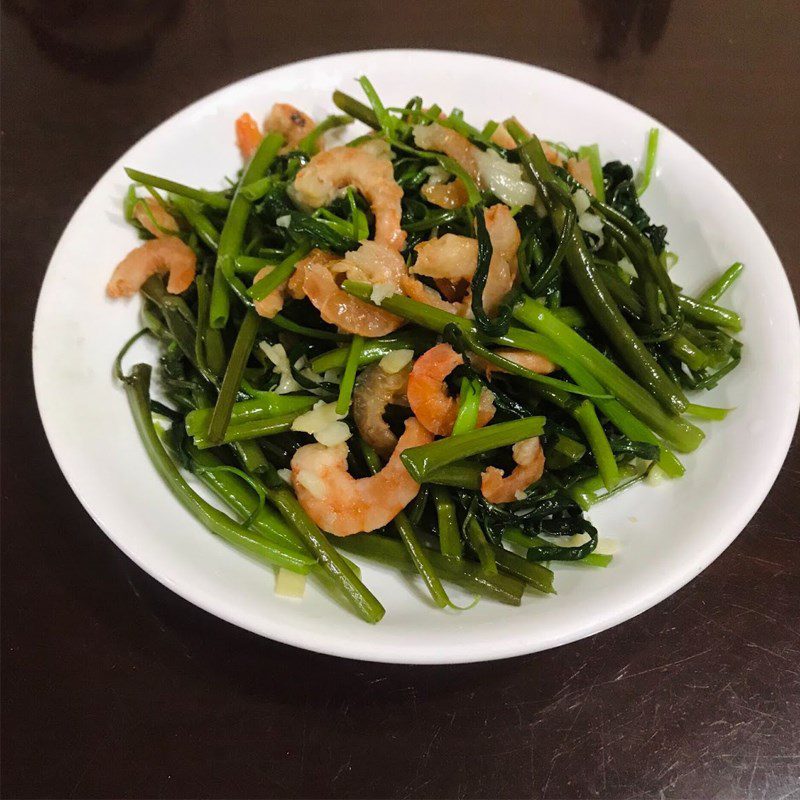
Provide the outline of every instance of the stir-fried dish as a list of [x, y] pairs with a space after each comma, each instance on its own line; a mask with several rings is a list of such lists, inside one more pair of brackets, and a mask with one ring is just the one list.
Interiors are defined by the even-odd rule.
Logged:
[[[591, 506], [644, 479], [679, 478], [685, 470], [676, 454], [697, 449], [705, 434], [689, 419], [721, 420], [728, 410], [693, 403], [686, 394], [714, 387], [740, 361], [740, 317], [717, 302], [743, 269], [737, 262], [694, 298], [684, 293], [668, 275], [678, 257], [667, 248], [667, 228], [652, 221], [639, 202], [654, 172], [658, 131], [651, 131], [642, 172], [614, 160], [602, 165], [597, 145], [571, 147], [541, 140], [514, 118], [474, 128], [457, 108], [448, 113], [416, 96], [401, 107], [386, 107], [367, 78], [360, 79], [368, 105], [336, 91], [332, 99], [341, 112], [318, 122], [285, 102], [273, 105], [262, 125], [244, 113], [233, 128], [244, 167], [222, 190], [199, 189], [131, 169], [124, 214], [145, 241], [120, 262], [106, 287], [109, 298], [141, 294], [143, 329], [123, 348], [116, 365], [149, 457], [179, 501], [213, 533], [277, 569], [276, 591], [299, 596], [309, 575], [328, 592], [342, 594], [365, 621], [378, 622], [385, 609], [364, 582], [351, 555], [420, 576], [436, 607], [455, 607], [445, 585], [456, 584], [476, 596], [518, 606], [526, 589], [554, 593], [552, 566], [560, 560], [607, 568], [613, 557], [585, 514]], [[140, 362], [126, 374], [121, 363], [132, 342], [145, 334], [157, 342], [161, 352], [155, 390], [151, 395], [151, 366]], [[325, 137], [346, 141], [347, 126], [357, 120], [368, 127], [345, 144], [328, 147]], [[191, 472], [220, 500], [211, 504], [186, 480]]]

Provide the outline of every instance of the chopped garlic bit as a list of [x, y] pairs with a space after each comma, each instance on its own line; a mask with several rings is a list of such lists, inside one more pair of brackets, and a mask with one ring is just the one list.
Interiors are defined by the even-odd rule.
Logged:
[[264, 340], [260, 344], [261, 349], [274, 366], [274, 371], [280, 375], [280, 381], [278, 386], [274, 390], [276, 394], [286, 394], [300, 390], [301, 386], [295, 381], [292, 375], [290, 362], [283, 345], [279, 344], [271, 345]]
[[422, 172], [426, 172], [430, 176], [427, 182], [427, 185], [431, 186], [447, 182], [451, 177], [451, 173], [439, 165], [433, 165], [424, 168]]
[[276, 224], [278, 227], [287, 228], [289, 227], [291, 218], [289, 214], [287, 214], [276, 218]]
[[378, 158], [384, 158], [390, 160], [394, 160], [395, 156], [394, 152], [388, 142], [384, 139], [373, 136], [359, 145], [359, 149], [366, 151]]
[[587, 533], [580, 533], [569, 536], [552, 536], [544, 534], [539, 534], [540, 537], [551, 544], [562, 547], [577, 547], [582, 545], [589, 541], [591, 538]]
[[598, 242], [594, 249], [599, 249], [604, 244], [603, 225], [602, 219], [592, 212], [586, 211], [578, 215], [577, 223], [579, 228], [584, 231], [592, 234], [598, 238]]
[[536, 188], [525, 179], [521, 165], [508, 162], [496, 150], [490, 149], [485, 151], [476, 150], [474, 157], [478, 167], [478, 171], [481, 179], [498, 198], [510, 206], [532, 205], [536, 197]]
[[278, 570], [275, 583], [275, 594], [283, 597], [301, 599], [304, 595], [306, 584], [306, 576], [281, 567]]
[[648, 473], [645, 479], [645, 481], [648, 485], [655, 486], [660, 484], [668, 477], [666, 472], [657, 464], [653, 464]]
[[313, 435], [318, 442], [326, 446], [333, 446], [348, 440], [351, 435], [348, 425], [341, 421], [345, 416], [336, 413], [336, 404], [318, 401], [311, 410], [297, 417], [292, 423], [292, 430], [308, 433]]
[[411, 349], [399, 349], [391, 352], [382, 357], [379, 363], [382, 370], [389, 374], [394, 374], [402, 370], [412, 359], [415, 352]]
[[598, 236], [602, 236], [603, 223], [601, 219], [596, 215], [590, 212], [582, 212], [578, 218], [578, 225], [583, 230]]
[[573, 193], [572, 197], [577, 213], [582, 214], [590, 208], [591, 202], [587, 193], [583, 188], [577, 190]]
[[292, 475], [291, 470], [286, 468], [282, 468], [277, 470], [278, 476], [287, 484], [291, 485]]
[[325, 401], [319, 400], [310, 410], [299, 416], [293, 421], [291, 426], [292, 430], [313, 434], [318, 432], [331, 423], [343, 419], [343, 415], [336, 414], [336, 405], [334, 402], [326, 403]]
[[624, 255], [624, 257], [618, 260], [617, 265], [627, 273], [635, 277], [636, 275], [636, 271], [632, 263], [628, 257]]
[[609, 555], [613, 555], [617, 553], [619, 549], [619, 543], [616, 539], [602, 537], [598, 539], [598, 543], [594, 552], [598, 554]]
[[329, 424], [314, 434], [317, 441], [321, 444], [330, 447], [340, 444], [348, 440], [351, 436], [351, 432], [347, 423], [341, 421], [337, 421]]
[[325, 498], [325, 483], [318, 475], [308, 470], [301, 470], [297, 475], [297, 482], [310, 492], [315, 498], [320, 499]]
[[393, 284], [388, 282], [374, 284], [370, 296], [370, 300], [377, 305], [381, 305], [384, 299], [393, 295], [396, 293], [397, 289]]

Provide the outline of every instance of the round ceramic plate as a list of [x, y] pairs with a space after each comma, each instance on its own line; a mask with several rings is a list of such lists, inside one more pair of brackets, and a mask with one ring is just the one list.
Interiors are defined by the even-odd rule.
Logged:
[[[226, 87], [185, 109], [139, 141], [100, 179], [72, 218], [54, 253], [42, 289], [34, 328], [33, 361], [37, 398], [45, 429], [61, 469], [81, 502], [106, 534], [143, 569], [189, 601], [236, 625], [292, 645], [339, 656], [388, 662], [447, 663], [487, 660], [528, 653], [571, 642], [627, 620], [675, 592], [714, 560], [745, 526], [767, 494], [785, 457], [796, 421], [800, 391], [800, 334], [790, 288], [776, 253], [758, 221], [731, 185], [694, 149], [648, 115], [588, 85], [529, 65], [476, 55], [430, 51], [372, 51], [323, 57], [271, 70]], [[528, 595], [518, 609], [484, 600], [468, 612], [439, 611], [427, 601], [417, 582], [365, 562], [362, 577], [387, 608], [383, 622], [371, 627], [311, 585], [301, 602], [275, 596], [273, 573], [208, 533], [173, 498], [149, 462], [134, 429], [124, 393], [112, 378], [111, 365], [118, 348], [138, 327], [139, 300], [110, 302], [103, 291], [114, 265], [138, 242], [132, 229], [123, 222], [120, 203], [128, 185], [123, 164], [195, 185], [216, 187], [240, 165], [233, 135], [233, 121], [245, 110], [259, 118], [274, 101], [289, 101], [319, 119], [332, 110], [331, 94], [337, 88], [359, 95], [355, 78], [367, 73], [387, 104], [397, 105], [416, 94], [445, 108], [457, 106], [476, 124], [514, 114], [544, 138], [579, 145], [598, 141], [603, 159], [640, 163], [648, 128], [661, 127], [657, 171], [644, 202], [653, 219], [668, 226], [670, 249], [681, 255], [673, 277], [692, 294], [736, 259], [747, 265], [743, 276], [724, 301], [744, 316], [742, 365], [701, 402], [735, 409], [724, 422], [706, 425], [707, 439], [699, 450], [685, 458], [686, 477], [656, 486], [640, 485], [592, 510], [591, 519], [603, 536], [616, 539], [620, 547], [608, 569], [556, 566], [557, 596]], [[156, 353], [143, 344], [132, 355], [154, 360]]]

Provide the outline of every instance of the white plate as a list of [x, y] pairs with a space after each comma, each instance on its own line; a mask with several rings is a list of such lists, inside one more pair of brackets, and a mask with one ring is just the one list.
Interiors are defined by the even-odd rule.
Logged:
[[[35, 387], [42, 419], [56, 458], [74, 492], [97, 523], [124, 552], [163, 584], [213, 614], [262, 635], [311, 650], [354, 658], [389, 662], [450, 663], [486, 660], [528, 653], [571, 642], [624, 621], [654, 605], [691, 580], [727, 547], [760, 506], [781, 467], [795, 426], [800, 395], [800, 332], [790, 289], [776, 253], [758, 221], [729, 183], [695, 150], [646, 114], [592, 87], [542, 69], [490, 57], [437, 51], [376, 51], [334, 55], [274, 69], [229, 86], [193, 104], [144, 137], [105, 174], [81, 204], [59, 242], [48, 269], [38, 305], [33, 344]], [[697, 452], [685, 458], [686, 478], [655, 487], [639, 486], [591, 511], [602, 536], [618, 539], [621, 547], [609, 569], [557, 568], [557, 596], [527, 596], [519, 609], [484, 601], [467, 613], [435, 611], [416, 584], [370, 563], [363, 564], [364, 579], [387, 608], [383, 622], [372, 627], [312, 588], [301, 603], [275, 597], [273, 573], [206, 532], [172, 497], [151, 466], [135, 433], [123, 391], [111, 378], [111, 364], [120, 345], [138, 326], [139, 300], [110, 302], [103, 291], [113, 266], [137, 241], [121, 218], [120, 205], [127, 183], [122, 167], [128, 165], [195, 185], [214, 187], [239, 167], [232, 122], [245, 110], [259, 118], [274, 100], [289, 100], [319, 119], [333, 108], [330, 95], [337, 88], [359, 95], [354, 78], [367, 73], [385, 101], [397, 105], [416, 93], [447, 108], [458, 105], [476, 123], [514, 114], [545, 138], [577, 144], [599, 142], [603, 158], [639, 163], [648, 128], [661, 127], [657, 172], [644, 203], [655, 220], [669, 226], [669, 247], [681, 256], [674, 279], [693, 293], [736, 259], [745, 262], [746, 272], [724, 301], [744, 315], [743, 364], [702, 402], [737, 408], [724, 422], [706, 425], [709, 438]]]

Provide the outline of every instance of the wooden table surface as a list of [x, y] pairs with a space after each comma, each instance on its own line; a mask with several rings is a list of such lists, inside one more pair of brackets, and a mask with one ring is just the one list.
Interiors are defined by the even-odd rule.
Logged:
[[38, 288], [54, 244], [82, 197], [115, 159], [148, 130], [183, 106], [231, 81], [288, 61], [347, 49], [408, 46], [482, 51], [545, 66], [599, 86], [654, 114], [707, 156], [737, 187], [768, 230], [796, 289], [800, 286], [800, 206], [797, 189], [800, 15], [795, 2], [630, 0], [533, 3], [241, 2], [6, 0], [2, 14], [2, 702], [3, 797], [320, 797], [775, 798], [800, 796], [800, 454], [795, 446], [769, 498], [743, 533], [713, 565], [674, 596], [630, 622], [581, 642], [537, 655], [481, 665], [429, 668], [367, 664], [314, 655], [256, 637], [192, 607], [139, 570], [99, 531], [66, 485], [44, 437], [33, 397], [29, 341]]

